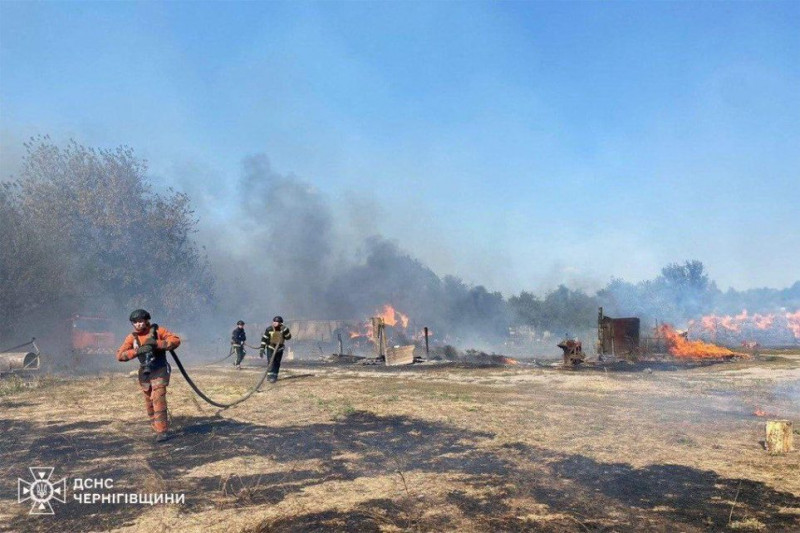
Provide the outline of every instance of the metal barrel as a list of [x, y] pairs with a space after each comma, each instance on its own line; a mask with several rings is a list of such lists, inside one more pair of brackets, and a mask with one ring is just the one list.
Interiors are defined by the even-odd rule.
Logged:
[[9, 352], [0, 354], [0, 372], [4, 372], [22, 370], [38, 370], [40, 364], [39, 357], [40, 356], [33, 352]]

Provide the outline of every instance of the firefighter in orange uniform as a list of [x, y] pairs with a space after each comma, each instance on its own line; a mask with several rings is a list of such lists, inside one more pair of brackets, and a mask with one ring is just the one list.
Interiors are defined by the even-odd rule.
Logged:
[[122, 362], [137, 358], [140, 363], [138, 375], [139, 384], [145, 399], [146, 410], [156, 433], [156, 442], [163, 442], [169, 438], [166, 393], [166, 389], [170, 379], [171, 368], [166, 358], [166, 352], [180, 346], [180, 338], [165, 328], [150, 323], [151, 316], [146, 310], [138, 309], [131, 313], [130, 318], [134, 331], [126, 337], [116, 354], [117, 360]]

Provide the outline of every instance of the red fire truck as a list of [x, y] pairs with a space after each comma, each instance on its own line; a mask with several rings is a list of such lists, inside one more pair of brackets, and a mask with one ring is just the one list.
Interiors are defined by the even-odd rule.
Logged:
[[71, 348], [74, 357], [79, 358], [85, 357], [94, 358], [113, 355], [117, 347], [115, 336], [112, 330], [110, 320], [102, 316], [74, 315], [71, 320]]

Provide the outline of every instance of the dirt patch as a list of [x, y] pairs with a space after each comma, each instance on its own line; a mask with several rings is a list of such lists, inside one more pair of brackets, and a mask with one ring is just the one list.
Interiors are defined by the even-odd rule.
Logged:
[[[769, 457], [762, 446], [765, 419], [754, 415], [755, 409], [800, 423], [797, 395], [800, 385], [800, 359], [792, 366], [783, 358], [775, 362], [756, 360], [709, 366], [563, 371], [554, 368], [444, 365], [386, 371], [356, 366], [289, 363], [279, 381], [240, 406], [222, 412], [199, 401], [179, 375], [174, 375], [168, 398], [176, 437], [160, 446], [153, 442], [134, 379], [121, 374], [79, 379], [53, 379], [15, 389], [0, 398], [0, 465], [5, 481], [0, 487], [0, 522], [13, 531], [179, 529], [183, 531], [709, 531], [794, 531], [800, 527], [800, 453]], [[55, 477], [68, 477], [71, 499], [74, 478], [114, 479], [113, 492], [184, 494], [184, 504], [139, 505], [104, 503], [53, 502], [54, 516], [29, 516], [30, 505], [17, 503], [16, 477], [29, 478], [28, 466], [53, 466]], [[198, 385], [219, 401], [231, 400], [251, 386], [261, 369], [236, 370], [211, 366], [191, 369]], [[87, 379], [97, 387], [90, 395]]]

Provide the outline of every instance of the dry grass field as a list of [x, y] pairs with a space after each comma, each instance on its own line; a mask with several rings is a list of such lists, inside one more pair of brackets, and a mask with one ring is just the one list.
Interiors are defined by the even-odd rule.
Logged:
[[[199, 401], [175, 368], [168, 395], [175, 438], [159, 445], [153, 441], [134, 378], [119, 373], [85, 377], [41, 377], [25, 382], [5, 377], [0, 384], [0, 527], [13, 531], [196, 531], [200, 532], [405, 531], [665, 531], [800, 531], [800, 452], [770, 457], [763, 447], [765, 419], [790, 419], [800, 427], [800, 355], [782, 354], [710, 365], [658, 363], [582, 368], [576, 371], [532, 366], [479, 366], [453, 363], [416, 365], [402, 368], [293, 362], [285, 364], [280, 380], [237, 407], [221, 411]], [[53, 479], [68, 477], [68, 503], [53, 502], [54, 516], [30, 516], [30, 503], [17, 503], [17, 478], [29, 478], [29, 466], [54, 466]], [[198, 385], [216, 400], [231, 400], [246, 391], [261, 374], [260, 361], [246, 360], [250, 367], [238, 372], [226, 365], [189, 367]], [[74, 478], [114, 479], [113, 489], [89, 491], [108, 493], [182, 493], [186, 503], [151, 505], [76, 502], [73, 498]]]

